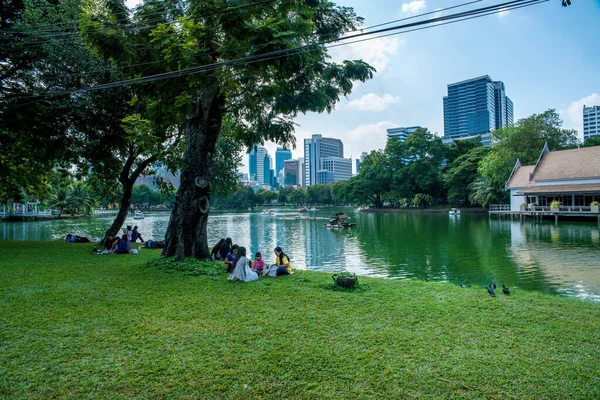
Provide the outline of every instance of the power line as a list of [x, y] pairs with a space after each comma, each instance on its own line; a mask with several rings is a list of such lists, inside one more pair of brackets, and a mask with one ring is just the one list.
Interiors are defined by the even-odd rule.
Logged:
[[[393, 23], [416, 18], [432, 14], [435, 14], [449, 10], [469, 5], [483, 1], [484, 0], [475, 0], [445, 8], [440, 9], [430, 12], [420, 14], [397, 20], [374, 25], [357, 29], [357, 31], [366, 31], [376, 27], [387, 25]], [[193, 53], [187, 56], [175, 57], [168, 60], [157, 60], [134, 64], [122, 65], [117, 66], [119, 69], [136, 67], [140, 66], [160, 64], [176, 60], [186, 59], [192, 57], [197, 57], [205, 55], [212, 55], [216, 53], [214, 51], [206, 52], [201, 51], [196, 53]], [[238, 47], [234, 48], [228, 48], [220, 49], [218, 53], [226, 53], [230, 51], [237, 51], [257, 48], [272, 44], [270, 41], [269, 43]], [[83, 76], [92, 74], [98, 72], [109, 71], [114, 69], [114, 67], [109, 67], [88, 71], [90, 72], [67, 74], [70, 76]], [[59, 75], [52, 75], [45, 77], [48, 79]], [[61, 74], [60, 76], [65, 76], [65, 74]], [[327, 35], [328, 36], [332, 36], [335, 34]]]
[[[85, 88], [67, 90], [46, 94], [45, 98], [17, 106], [21, 106], [44, 100], [49, 97], [53, 97], [68, 94], [102, 90], [180, 77], [208, 71], [227, 66], [240, 66], [272, 59], [285, 57], [316, 49], [332, 42], [349, 40], [365, 36], [399, 30], [403, 31], [360, 40], [359, 41], [371, 40], [382, 37], [405, 33], [468, 19], [477, 18], [492, 14], [543, 3], [549, 0], [514, 0], [508, 2], [440, 17], [382, 29], [374, 31], [326, 40], [289, 49], [280, 50], [258, 55], [244, 57], [175, 71], [126, 80], [97, 85]], [[325, 47], [335, 47], [355, 43], [356, 41]], [[41, 95], [34, 95], [26, 97], [19, 97], [19, 99], [37, 97]], [[417, 28], [423, 25], [427, 26]]]

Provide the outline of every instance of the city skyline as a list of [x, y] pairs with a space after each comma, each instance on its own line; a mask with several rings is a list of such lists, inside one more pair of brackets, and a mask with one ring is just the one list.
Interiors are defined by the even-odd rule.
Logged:
[[[600, 35], [600, 1], [580, 1], [567, 8], [561, 7], [559, 0], [467, 21], [330, 49], [334, 61], [362, 58], [378, 70], [372, 80], [356, 85], [351, 95], [341, 100], [332, 113], [300, 115], [296, 120], [296, 147], [291, 149], [293, 159], [303, 156], [303, 141], [315, 134], [342, 139], [345, 146], [345, 157], [359, 158], [361, 153], [384, 148], [387, 137], [386, 129], [405, 126], [421, 126], [443, 138], [443, 98], [446, 94], [448, 84], [486, 75], [504, 82], [509, 96], [514, 103], [514, 121], [554, 107], [560, 115], [566, 128], [577, 129], [579, 138], [583, 139], [583, 106], [600, 105], [600, 80], [596, 77], [600, 66], [600, 53], [591, 51], [586, 39]], [[455, 0], [412, 0], [393, 5], [382, 0], [336, 1], [340, 5], [354, 7], [357, 13], [365, 18], [365, 26], [424, 13], [455, 5]], [[267, 141], [264, 146], [274, 155], [278, 145]], [[247, 165], [239, 169], [247, 173]], [[489, 43], [490, 35], [497, 39]]]

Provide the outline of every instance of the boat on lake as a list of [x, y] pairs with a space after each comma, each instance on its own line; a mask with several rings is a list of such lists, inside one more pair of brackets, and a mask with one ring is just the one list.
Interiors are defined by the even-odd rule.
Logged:
[[352, 228], [356, 227], [356, 223], [350, 223], [349, 220], [349, 216], [344, 213], [337, 213], [330, 217], [329, 223], [323, 225], [327, 228]]
[[459, 217], [460, 213], [460, 209], [454, 208], [450, 209], [448, 213], [450, 214], [448, 215], [458, 215]]
[[135, 212], [134, 217], [134, 219], [143, 219], [145, 218], [143, 213], [141, 212]]
[[264, 215], [273, 215], [273, 211], [269, 210], [263, 210], [261, 214]]
[[300, 213], [304, 213], [308, 212], [308, 209], [305, 207], [300, 207], [299, 211]]
[[312, 207], [308, 210], [311, 211], [316, 211], [318, 210], [314, 207]]

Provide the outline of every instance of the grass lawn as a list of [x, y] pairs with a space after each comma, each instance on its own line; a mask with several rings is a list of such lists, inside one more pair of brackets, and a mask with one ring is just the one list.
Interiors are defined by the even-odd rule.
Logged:
[[452, 284], [360, 278], [361, 289], [353, 291], [332, 290], [330, 274], [296, 271], [293, 275], [247, 283], [227, 281], [226, 274], [208, 268], [207, 274], [156, 268], [148, 263], [159, 257], [159, 251], [142, 249], [139, 256], [121, 255], [100, 256], [91, 254], [92, 245], [51, 242], [24, 242], [0, 241], [0, 398], [78, 397], [97, 398], [197, 398], [216, 399], [279, 398], [322, 399], [361, 398], [397, 398], [600, 399], [600, 304], [515, 290], [513, 295], [491, 298], [483, 287], [464, 289]]

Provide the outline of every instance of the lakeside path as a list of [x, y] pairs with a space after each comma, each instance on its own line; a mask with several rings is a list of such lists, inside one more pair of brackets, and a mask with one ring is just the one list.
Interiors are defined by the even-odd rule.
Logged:
[[450, 284], [360, 277], [360, 289], [351, 292], [331, 289], [331, 274], [297, 270], [293, 275], [249, 283], [229, 282], [221, 267], [202, 267], [200, 263], [162, 263], [179, 269], [160, 269], [151, 263], [161, 252], [144, 248], [139, 255], [91, 255], [93, 245], [56, 242], [30, 242], [0, 241], [0, 398], [80, 397], [99, 398], [180, 398], [237, 399], [262, 398], [327, 399], [354, 398], [512, 398], [525, 399], [558, 398], [592, 399], [600, 397], [600, 304], [522, 291], [492, 299], [482, 287], [463, 288]]

